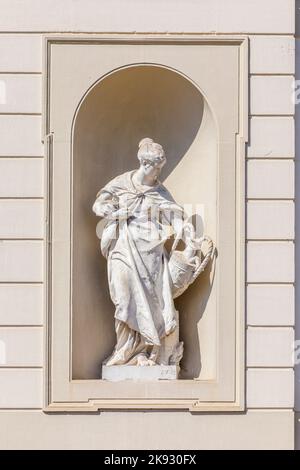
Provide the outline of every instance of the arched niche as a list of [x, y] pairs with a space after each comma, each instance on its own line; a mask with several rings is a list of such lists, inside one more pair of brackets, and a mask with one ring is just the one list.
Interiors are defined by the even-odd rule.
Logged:
[[[204, 229], [215, 241], [217, 225], [217, 130], [211, 109], [205, 97], [190, 80], [173, 70], [158, 65], [139, 65], [119, 69], [96, 82], [87, 92], [79, 105], [74, 119], [72, 139], [73, 161], [72, 276], [72, 379], [99, 379], [103, 359], [110, 354], [115, 343], [114, 322], [114, 308], [109, 296], [106, 267], [106, 260], [102, 257], [96, 232], [97, 219], [91, 210], [97, 192], [113, 177], [137, 167], [137, 145], [141, 138], [148, 136], [162, 144], [168, 159], [161, 178], [179, 203], [189, 205], [192, 211], [200, 213], [204, 223]], [[199, 378], [208, 380], [216, 377], [216, 296], [213, 270], [211, 266], [183, 296], [176, 301], [180, 316], [180, 335], [185, 344], [185, 351], [182, 363], [181, 379]]]

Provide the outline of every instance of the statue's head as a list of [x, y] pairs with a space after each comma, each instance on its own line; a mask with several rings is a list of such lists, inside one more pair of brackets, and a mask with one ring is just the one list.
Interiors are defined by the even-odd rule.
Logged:
[[150, 138], [143, 138], [139, 143], [139, 149], [137, 154], [140, 164], [143, 169], [144, 173], [155, 178], [157, 178], [166, 162], [165, 154], [163, 148], [160, 144], [156, 143]]

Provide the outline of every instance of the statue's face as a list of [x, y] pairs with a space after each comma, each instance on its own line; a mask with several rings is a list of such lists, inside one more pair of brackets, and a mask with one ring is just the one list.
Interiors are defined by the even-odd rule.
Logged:
[[158, 156], [160, 157], [155, 157], [151, 159], [144, 159], [141, 161], [141, 165], [143, 169], [145, 175], [152, 177], [155, 179], [160, 175], [162, 169], [166, 162], [166, 158], [164, 157]]

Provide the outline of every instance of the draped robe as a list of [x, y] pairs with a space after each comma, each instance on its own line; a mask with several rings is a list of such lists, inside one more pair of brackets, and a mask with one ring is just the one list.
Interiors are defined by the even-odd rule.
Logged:
[[[95, 204], [101, 212], [101, 205], [105, 207], [108, 220], [101, 238], [101, 248], [103, 255], [107, 257], [108, 267], [108, 278], [110, 295], [115, 307], [115, 321], [117, 341], [113, 354], [105, 361], [106, 365], [129, 364], [136, 364], [141, 355], [147, 355], [153, 346], [160, 346], [162, 338], [171, 334], [177, 326], [177, 313], [173, 303], [171, 280], [168, 265], [168, 254], [164, 245], [170, 233], [170, 226], [175, 227], [174, 220], [182, 219], [183, 209], [177, 205], [168, 190], [160, 183], [154, 186], [136, 186], [132, 180], [133, 170], [117, 177], [107, 184], [98, 194]], [[128, 210], [128, 216], [120, 220], [110, 220], [110, 213], [121, 208]], [[106, 197], [105, 203], [101, 197], [104, 193]]]

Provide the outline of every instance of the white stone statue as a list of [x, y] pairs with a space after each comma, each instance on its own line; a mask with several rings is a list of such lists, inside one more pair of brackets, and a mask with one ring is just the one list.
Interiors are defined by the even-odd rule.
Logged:
[[[179, 341], [178, 313], [175, 308], [173, 299], [182, 293], [204, 268], [209, 260], [213, 249], [210, 239], [208, 252], [202, 262], [198, 252], [205, 237], [196, 241], [194, 227], [186, 219], [183, 208], [175, 202], [170, 193], [158, 179], [161, 171], [166, 162], [166, 157], [162, 146], [148, 137], [139, 142], [138, 158], [140, 162], [139, 169], [127, 172], [115, 178], [99, 191], [92, 210], [107, 221], [101, 239], [101, 250], [108, 262], [108, 279], [111, 298], [115, 306], [115, 327], [117, 340], [113, 352], [104, 362], [105, 366], [126, 365], [142, 366], [165, 365], [179, 365], [183, 352], [183, 343]], [[173, 232], [175, 239], [172, 250], [169, 254], [164, 245]], [[186, 246], [183, 251], [175, 251], [179, 239], [184, 239]]]

